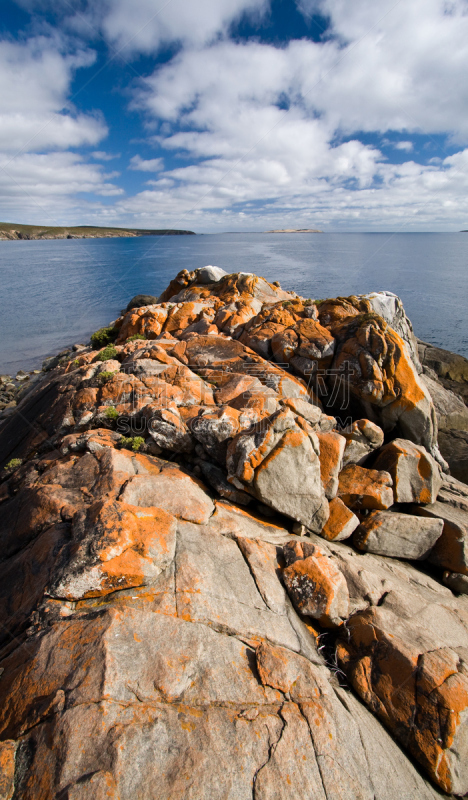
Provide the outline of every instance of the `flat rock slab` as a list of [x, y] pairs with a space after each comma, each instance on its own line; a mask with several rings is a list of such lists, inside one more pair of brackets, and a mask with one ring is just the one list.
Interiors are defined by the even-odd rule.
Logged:
[[358, 549], [363, 551], [396, 558], [419, 559], [426, 559], [442, 533], [444, 525], [443, 520], [426, 518], [390, 511], [373, 511], [366, 517], [354, 533], [353, 542]]

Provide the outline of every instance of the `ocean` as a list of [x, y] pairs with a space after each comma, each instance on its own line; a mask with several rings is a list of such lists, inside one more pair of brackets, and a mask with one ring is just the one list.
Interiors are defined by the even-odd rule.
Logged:
[[0, 323], [0, 373], [15, 374], [17, 370], [39, 368], [43, 359], [74, 343], [85, 343], [93, 331], [115, 319], [133, 296], [139, 293], [158, 295], [183, 267], [190, 270], [209, 264], [219, 266], [229, 272], [240, 271], [253, 272], [314, 299], [389, 290], [401, 297], [417, 336], [427, 342], [468, 356], [468, 233], [349, 233], [293, 234], [228, 233], [210, 235], [81, 240], [0, 241], [1, 308]]

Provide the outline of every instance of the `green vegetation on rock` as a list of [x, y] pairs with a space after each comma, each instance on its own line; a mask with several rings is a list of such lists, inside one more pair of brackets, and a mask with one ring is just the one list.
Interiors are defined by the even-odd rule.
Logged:
[[15, 240], [50, 239], [108, 238], [177, 235], [195, 235], [193, 231], [165, 229], [138, 229], [116, 228], [93, 226], [60, 227], [52, 226], [27, 225], [12, 223], [0, 223], [0, 239]]
[[124, 437], [123, 435], [119, 442], [119, 447], [126, 449], [130, 449], [134, 451], [134, 452], [138, 452], [141, 447], [144, 443], [144, 439], [140, 436], [132, 437]]
[[109, 344], [97, 355], [96, 360], [99, 361], [104, 362], [108, 360], [113, 359], [117, 356], [117, 350], [113, 344]]
[[112, 377], [117, 372], [115, 371], [102, 371], [98, 376], [98, 380], [103, 384], [107, 383]]
[[106, 408], [105, 415], [107, 419], [112, 421], [115, 420], [119, 417], [119, 414], [116, 408], [112, 406], [108, 406], [110, 407]]
[[13, 458], [5, 465], [4, 469], [7, 471], [16, 469], [23, 464], [22, 459], [17, 458]]
[[118, 333], [112, 326], [108, 326], [99, 329], [91, 335], [91, 343], [94, 349], [99, 349], [103, 347], [108, 344], [112, 343], [115, 339]]

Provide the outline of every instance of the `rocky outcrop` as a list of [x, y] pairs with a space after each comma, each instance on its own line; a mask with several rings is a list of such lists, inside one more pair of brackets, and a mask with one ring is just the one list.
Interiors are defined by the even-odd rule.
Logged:
[[114, 325], [93, 336], [94, 345], [66, 353], [18, 398], [18, 406], [0, 425], [1, 478], [0, 489], [0, 797], [24, 800], [187, 798], [366, 800], [420, 799], [468, 795], [468, 558], [468, 486], [443, 473], [437, 447], [437, 418], [415, 350], [412, 329], [398, 298], [388, 293], [315, 302], [247, 273], [228, 274], [213, 266], [178, 274], [159, 298], [138, 296]]
[[432, 397], [438, 421], [439, 435], [438, 439], [441, 454], [448, 464], [453, 475], [461, 481], [468, 482], [468, 360], [462, 356], [432, 346], [418, 340], [418, 349], [424, 372], [423, 379]]

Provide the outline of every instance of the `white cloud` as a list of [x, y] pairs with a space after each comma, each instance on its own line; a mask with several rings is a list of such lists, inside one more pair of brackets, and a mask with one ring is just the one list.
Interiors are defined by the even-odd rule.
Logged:
[[400, 141], [393, 144], [394, 148], [398, 150], [402, 150], [406, 152], [411, 152], [413, 149], [413, 143], [410, 141]]
[[93, 159], [101, 161], [108, 161], [120, 158], [122, 154], [118, 153], [108, 153], [104, 151], [93, 151], [90, 155]]
[[[82, 49], [67, 54], [65, 42], [58, 36], [39, 36], [20, 42], [0, 41], [0, 94], [2, 99], [0, 110], [0, 218], [20, 221], [33, 220], [50, 224], [61, 224], [56, 221], [75, 205], [74, 195], [89, 194], [108, 197], [122, 195], [122, 190], [110, 182], [117, 174], [105, 175], [100, 164], [88, 164], [83, 156], [70, 151], [70, 149], [97, 144], [108, 132], [100, 113], [76, 113], [68, 98], [71, 82], [76, 69], [92, 65], [95, 55]], [[93, 156], [106, 161], [106, 154], [95, 152]]]
[[76, 114], [67, 99], [68, 92], [73, 73], [78, 68], [92, 65], [95, 55], [86, 50], [71, 55], [63, 54], [60, 49], [61, 43], [58, 39], [41, 36], [30, 39], [23, 43], [0, 41], [0, 95], [2, 99], [0, 110], [0, 150], [13, 152], [75, 147], [86, 145], [95, 145], [108, 133], [100, 114]]
[[[157, 174], [135, 198], [118, 198], [114, 207], [95, 207], [103, 223], [140, 224], [211, 229], [319, 226], [432, 228], [452, 226], [467, 227], [468, 150], [428, 164], [412, 161], [392, 166], [376, 148], [362, 143], [362, 133], [388, 135], [384, 143], [404, 153], [413, 153], [411, 134], [444, 134], [463, 147], [468, 143], [468, 0], [352, 0], [296, 0], [305, 15], [318, 11], [331, 20], [330, 34], [324, 42], [294, 41], [279, 49], [252, 41], [242, 44], [228, 40], [229, 25], [244, 12], [261, 15], [268, 11], [270, 0], [158, 0], [99, 0], [86, 6], [86, 19], [100, 26], [109, 43], [129, 57], [136, 53], [155, 53], [164, 43], [180, 43], [178, 54], [148, 77], [134, 92], [132, 107], [143, 111], [155, 146], [184, 157], [179, 168], [165, 171], [161, 158], [132, 157], [128, 169]], [[105, 132], [103, 121], [91, 114], [78, 115], [66, 101], [72, 73], [90, 56], [86, 52], [64, 57], [58, 43], [37, 38], [34, 44], [0, 46], [0, 92], [6, 91], [6, 104], [0, 108], [0, 147], [11, 141], [46, 150], [96, 144]], [[91, 186], [84, 162], [73, 162], [75, 181], [70, 186]], [[114, 192], [96, 164], [95, 191]], [[98, 151], [94, 155], [103, 161], [108, 157]]]
[[120, 49], [126, 52], [154, 52], [164, 43], [179, 41], [186, 45], [201, 46], [227, 32], [232, 21], [239, 17], [245, 12], [258, 15], [267, 10], [269, 6], [269, 0], [195, 0], [160, 0], [157, 4], [152, 0], [112, 0], [102, 20], [102, 28], [107, 38]]
[[[128, 212], [144, 213], [144, 203], [165, 213], [205, 214], [211, 225], [223, 214], [239, 214], [237, 204], [254, 203], [248, 213], [255, 224], [272, 213], [314, 215], [326, 215], [331, 222], [346, 220], [360, 226], [406, 223], [414, 217], [416, 225], [444, 224], [465, 214], [465, 163], [447, 160], [442, 164], [386, 164], [380, 151], [359, 141], [360, 133], [412, 132], [449, 134], [468, 139], [468, 86], [465, 79], [468, 66], [468, 1], [456, 0], [449, 5], [441, 0], [413, 0], [395, 5], [394, 0], [356, 0], [351, 4], [341, 0], [302, 0], [303, 12], [317, 10], [331, 17], [333, 36], [320, 44], [307, 40], [293, 41], [282, 49], [253, 42], [241, 44], [223, 40], [205, 47], [188, 47], [144, 81], [133, 102], [161, 127], [156, 143], [195, 162], [161, 174], [160, 180], [132, 200], [123, 203]], [[414, 144], [406, 139], [391, 146], [410, 153]], [[344, 135], [352, 140], [340, 143]]]
[[393, 0], [352, 0], [301, 0], [301, 8], [310, 11], [319, 10], [330, 18], [333, 32], [344, 47], [333, 46], [333, 55], [322, 67], [323, 76], [317, 85], [317, 72], [312, 72], [304, 85], [305, 92], [310, 87], [311, 100], [336, 126], [348, 131], [375, 131], [400, 130], [456, 134], [462, 141], [468, 141], [468, 85], [465, 77], [468, 69], [468, 0], [412, 0], [397, 3]]
[[164, 167], [164, 162], [162, 158], [151, 159], [147, 160], [142, 159], [139, 155], [136, 155], [131, 158], [129, 168], [133, 170], [147, 172], [154, 172], [161, 171]]

